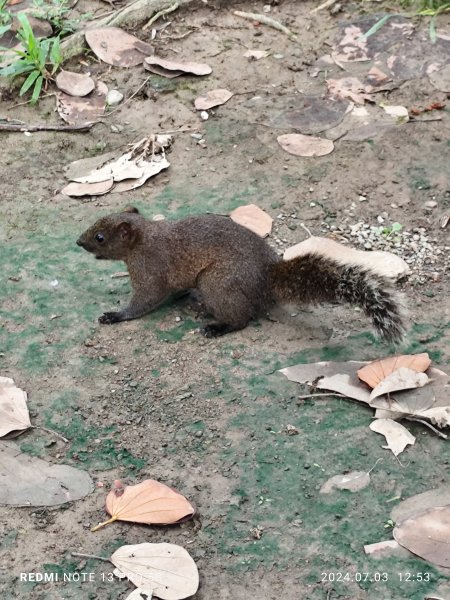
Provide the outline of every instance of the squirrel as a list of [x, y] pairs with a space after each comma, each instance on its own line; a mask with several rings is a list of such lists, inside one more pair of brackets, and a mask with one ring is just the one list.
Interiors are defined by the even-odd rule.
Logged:
[[133, 291], [131, 301], [127, 307], [117, 312], [106, 312], [99, 317], [99, 323], [108, 324], [138, 318], [153, 310], [169, 297], [190, 290], [197, 291], [206, 310], [217, 321], [204, 325], [201, 331], [206, 337], [214, 337], [245, 328], [250, 320], [261, 315], [277, 303], [313, 304], [320, 302], [344, 302], [359, 305], [371, 319], [378, 335], [386, 341], [399, 342], [404, 334], [401, 304], [389, 281], [371, 270], [357, 265], [345, 264], [315, 253], [311, 253], [288, 260], [281, 259], [265, 241], [252, 231], [236, 223], [229, 217], [211, 214], [194, 216], [172, 221], [151, 221], [143, 217], [136, 208], [130, 207], [121, 212], [101, 218], [81, 235], [77, 244], [100, 259], [122, 260], [127, 264]]

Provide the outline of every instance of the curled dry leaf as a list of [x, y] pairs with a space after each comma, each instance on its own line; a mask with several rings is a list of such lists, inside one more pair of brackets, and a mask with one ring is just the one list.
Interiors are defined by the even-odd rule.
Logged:
[[422, 418], [426, 418], [433, 424], [440, 428], [450, 427], [450, 406], [442, 406], [428, 409], [416, 414]]
[[315, 253], [338, 260], [340, 262], [351, 264], [357, 264], [370, 269], [380, 275], [395, 278], [400, 278], [408, 274], [410, 270], [408, 265], [404, 260], [392, 253], [383, 251], [373, 251], [369, 252], [354, 249], [327, 238], [311, 236], [307, 239], [287, 249], [284, 254], [283, 259], [287, 260], [310, 253]]
[[404, 367], [411, 369], [417, 372], [424, 372], [429, 368], [431, 361], [427, 353], [422, 353], [413, 355], [402, 355], [383, 358], [369, 363], [357, 371], [358, 377], [372, 388], [374, 388], [385, 378], [399, 368]]
[[332, 152], [334, 148], [334, 144], [331, 140], [300, 134], [285, 134], [278, 136], [277, 140], [282, 149], [291, 154], [296, 156], [309, 157], [323, 156]]
[[411, 445], [415, 443], [415, 437], [401, 424], [391, 419], [377, 419], [370, 424], [370, 429], [385, 436], [387, 442], [387, 446], [383, 446], [383, 448], [390, 449], [394, 454], [396, 456], [401, 453], [405, 449], [407, 445]]
[[106, 510], [111, 515], [110, 519], [91, 529], [94, 531], [105, 525], [118, 520], [149, 524], [173, 524], [190, 517], [194, 516], [195, 510], [185, 497], [178, 492], [155, 480], [146, 480], [139, 484], [130, 486], [125, 486], [119, 482], [115, 482], [115, 486], [108, 495], [106, 501]]
[[370, 473], [359, 471], [352, 471], [347, 473], [338, 475], [332, 477], [323, 484], [320, 490], [320, 493], [329, 493], [336, 489], [343, 489], [355, 492], [365, 488], [370, 482]]
[[396, 541], [402, 546], [430, 563], [443, 567], [450, 568], [450, 506], [446, 506], [436, 507], [408, 518], [401, 522], [394, 528], [393, 535]]
[[216, 89], [207, 92], [207, 93], [196, 98], [194, 103], [196, 110], [207, 110], [216, 106], [222, 105], [228, 101], [234, 94], [228, 90], [224, 89]]
[[31, 423], [27, 406], [27, 396], [26, 392], [19, 388], [14, 384], [14, 380], [6, 377], [0, 377], [0, 438], [14, 432], [18, 435], [25, 430], [31, 427]]
[[200, 76], [208, 75], [213, 71], [209, 65], [203, 63], [187, 62], [178, 62], [166, 60], [155, 56], [146, 56], [144, 65], [149, 71], [154, 65], [161, 70], [157, 74], [164, 74], [164, 71], [185, 73]]
[[88, 473], [67, 465], [51, 464], [38, 458], [22, 453], [17, 445], [12, 442], [0, 442], [0, 504], [10, 505], [49, 506], [54, 506], [79, 499], [90, 493], [94, 487]]
[[374, 388], [369, 396], [371, 401], [382, 395], [397, 391], [422, 387], [429, 382], [428, 376], [424, 373], [405, 367], [400, 367], [400, 368], [391, 373]]
[[273, 219], [267, 213], [257, 206], [253, 204], [241, 206], [232, 211], [230, 218], [237, 223], [249, 229], [261, 237], [265, 237], [270, 234], [272, 227]]
[[72, 96], [84, 97], [95, 89], [95, 81], [88, 75], [62, 70], [58, 74], [55, 81], [58, 88], [63, 92]]
[[155, 156], [151, 162], [142, 160], [137, 163], [139, 168], [142, 168], [142, 175], [136, 179], [128, 179], [116, 183], [111, 193], [120, 193], [138, 188], [144, 184], [147, 180], [170, 166], [169, 161], [163, 156]]
[[58, 92], [56, 96], [57, 100], [57, 110], [61, 118], [68, 123], [72, 125], [83, 125], [92, 123], [97, 121], [104, 113], [106, 105], [106, 97], [108, 90], [107, 86], [102, 82], [97, 82], [95, 90], [85, 97], [81, 97], [71, 96], [63, 92]]
[[150, 593], [164, 600], [181, 600], [195, 594], [198, 588], [199, 582], [198, 569], [193, 559], [185, 549], [177, 545], [166, 543], [143, 543], [134, 545], [125, 545], [114, 552], [110, 559], [120, 572], [144, 592]]
[[93, 196], [102, 195], [106, 193], [112, 189], [114, 182], [112, 178], [107, 180], [95, 183], [81, 183], [71, 182], [61, 190], [61, 193], [71, 197]]
[[129, 34], [118, 27], [105, 27], [107, 28], [90, 29], [86, 30], [85, 37], [88, 44], [97, 57], [104, 62], [113, 66], [128, 67], [136, 66], [142, 63], [144, 56], [149, 54], [153, 51], [152, 46], [143, 42], [134, 36]]

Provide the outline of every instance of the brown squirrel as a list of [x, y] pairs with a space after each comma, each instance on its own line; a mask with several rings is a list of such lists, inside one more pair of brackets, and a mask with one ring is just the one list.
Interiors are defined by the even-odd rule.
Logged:
[[180, 292], [194, 289], [200, 294], [201, 302], [216, 321], [203, 327], [201, 332], [207, 337], [214, 337], [245, 328], [250, 320], [262, 314], [277, 303], [347, 302], [360, 306], [371, 319], [378, 334], [387, 341], [400, 341], [404, 332], [400, 304], [388, 280], [368, 269], [355, 265], [344, 264], [313, 253], [285, 261], [278, 257], [266, 242], [256, 234], [227, 217], [212, 214], [190, 217], [174, 221], [151, 221], [144, 218], [135, 207], [131, 207], [122, 212], [101, 218], [77, 239], [77, 244], [100, 259], [123, 260], [129, 269], [133, 292], [129, 306], [118, 312], [107, 312], [99, 317], [99, 323], [108, 324], [138, 318], [158, 307], [165, 299]]

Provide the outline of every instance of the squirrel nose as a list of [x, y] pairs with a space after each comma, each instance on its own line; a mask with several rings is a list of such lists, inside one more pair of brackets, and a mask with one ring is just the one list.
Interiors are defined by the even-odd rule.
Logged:
[[83, 245], [83, 243], [80, 237], [76, 242], [77, 245], [82, 247]]

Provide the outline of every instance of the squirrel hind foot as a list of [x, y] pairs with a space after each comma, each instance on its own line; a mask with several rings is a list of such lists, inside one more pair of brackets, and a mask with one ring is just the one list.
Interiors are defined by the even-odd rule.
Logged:
[[98, 320], [100, 324], [109, 324], [107, 325], [113, 324], [119, 322], [123, 320], [121, 317], [119, 312], [106, 312], [99, 317]]

